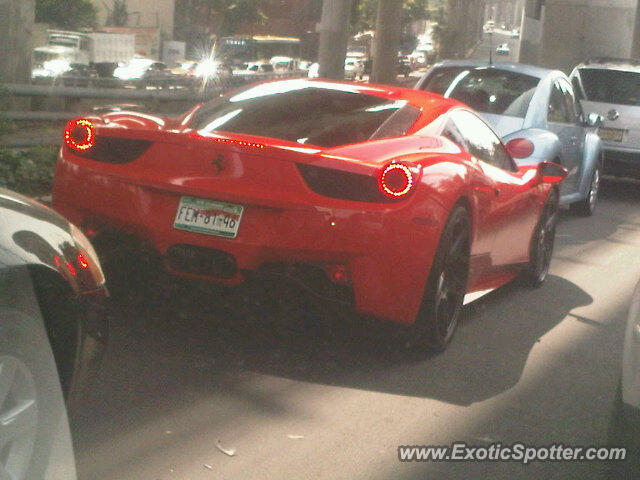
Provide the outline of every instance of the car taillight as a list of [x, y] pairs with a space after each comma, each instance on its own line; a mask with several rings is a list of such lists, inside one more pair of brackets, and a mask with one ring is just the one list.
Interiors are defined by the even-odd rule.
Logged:
[[522, 138], [516, 138], [509, 141], [506, 145], [507, 150], [513, 158], [524, 158], [528, 157], [533, 154], [534, 150], [534, 145], [530, 140]]
[[385, 196], [398, 199], [404, 197], [412, 192], [416, 185], [413, 172], [408, 166], [400, 163], [389, 163], [382, 171], [379, 177], [378, 182], [380, 190]]
[[94, 125], [91, 121], [84, 119], [78, 119], [69, 121], [64, 131], [64, 141], [67, 146], [79, 152], [85, 152], [91, 149], [95, 144], [95, 130]]

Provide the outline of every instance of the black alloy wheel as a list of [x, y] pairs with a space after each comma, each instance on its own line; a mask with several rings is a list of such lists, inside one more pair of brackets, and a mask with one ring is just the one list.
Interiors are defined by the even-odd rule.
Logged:
[[438, 352], [444, 350], [450, 342], [455, 332], [466, 292], [469, 267], [470, 243], [470, 219], [468, 211], [463, 206], [456, 206], [451, 213], [441, 236], [433, 261], [427, 284], [422, 306], [415, 323], [410, 330], [409, 339], [405, 345], [412, 350], [421, 350], [426, 349]]

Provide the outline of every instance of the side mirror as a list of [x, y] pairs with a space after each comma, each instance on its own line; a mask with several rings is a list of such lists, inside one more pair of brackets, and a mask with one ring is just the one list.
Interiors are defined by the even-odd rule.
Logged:
[[542, 183], [552, 184], [556, 184], [561, 182], [568, 176], [568, 171], [562, 166], [552, 162], [547, 161], [543, 161], [538, 164], [537, 169], [537, 175]]
[[586, 118], [585, 121], [585, 125], [589, 127], [597, 127], [601, 125], [604, 120], [603, 116], [596, 113], [589, 113]]

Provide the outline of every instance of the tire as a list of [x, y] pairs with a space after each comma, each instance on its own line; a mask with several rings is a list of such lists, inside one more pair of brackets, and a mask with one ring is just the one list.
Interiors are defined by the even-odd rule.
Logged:
[[2, 311], [3, 323], [0, 328], [0, 386], [4, 385], [0, 394], [0, 417], [9, 418], [13, 415], [14, 429], [9, 433], [0, 430], [0, 477], [5, 478], [3, 470], [10, 469], [9, 478], [43, 478], [50, 459], [50, 454], [56, 434], [56, 427], [64, 410], [64, 406], [57, 373], [50, 347], [40, 319], [29, 317], [16, 311]]
[[469, 268], [470, 236], [470, 217], [467, 209], [462, 206], [456, 206], [452, 211], [443, 230], [430, 270], [422, 304], [415, 322], [406, 334], [407, 338], [405, 347], [414, 352], [427, 350], [437, 352], [444, 351], [452, 339], [456, 329], [465, 294]]
[[548, 273], [554, 245], [558, 216], [558, 193], [553, 189], [548, 197], [537, 225], [532, 238], [530, 248], [530, 257], [526, 268], [523, 274], [523, 278], [529, 286], [536, 288], [542, 285], [546, 279]]
[[577, 215], [587, 217], [593, 215], [597, 204], [600, 188], [600, 184], [602, 173], [602, 168], [599, 163], [594, 170], [592, 175], [591, 182], [586, 198], [570, 205], [571, 212]]

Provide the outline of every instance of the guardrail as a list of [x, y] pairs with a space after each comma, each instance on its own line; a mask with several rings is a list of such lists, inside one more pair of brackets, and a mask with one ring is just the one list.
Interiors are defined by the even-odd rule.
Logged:
[[[0, 117], [7, 120], [17, 121], [60, 122], [85, 114], [93, 112], [95, 108], [104, 108], [105, 105], [96, 105], [103, 101], [113, 100], [115, 104], [130, 102], [141, 103], [137, 107], [150, 110], [155, 113], [168, 115], [187, 110], [192, 105], [215, 97], [229, 90], [245, 84], [267, 80], [300, 77], [304, 72], [288, 72], [269, 74], [240, 74], [205, 82], [182, 78], [163, 83], [156, 80], [119, 82], [115, 84], [111, 78], [107, 83], [82, 86], [73, 86], [65, 85], [67, 79], [62, 78], [50, 84], [8, 84], [0, 85], [0, 94], [6, 98], [32, 98], [31, 109], [0, 110]], [[0, 136], [0, 147], [20, 147], [51, 144], [51, 138], [34, 135], [28, 139], [15, 138], [10, 135]], [[57, 104], [53, 107], [57, 112], [42, 108], [46, 102]]]

